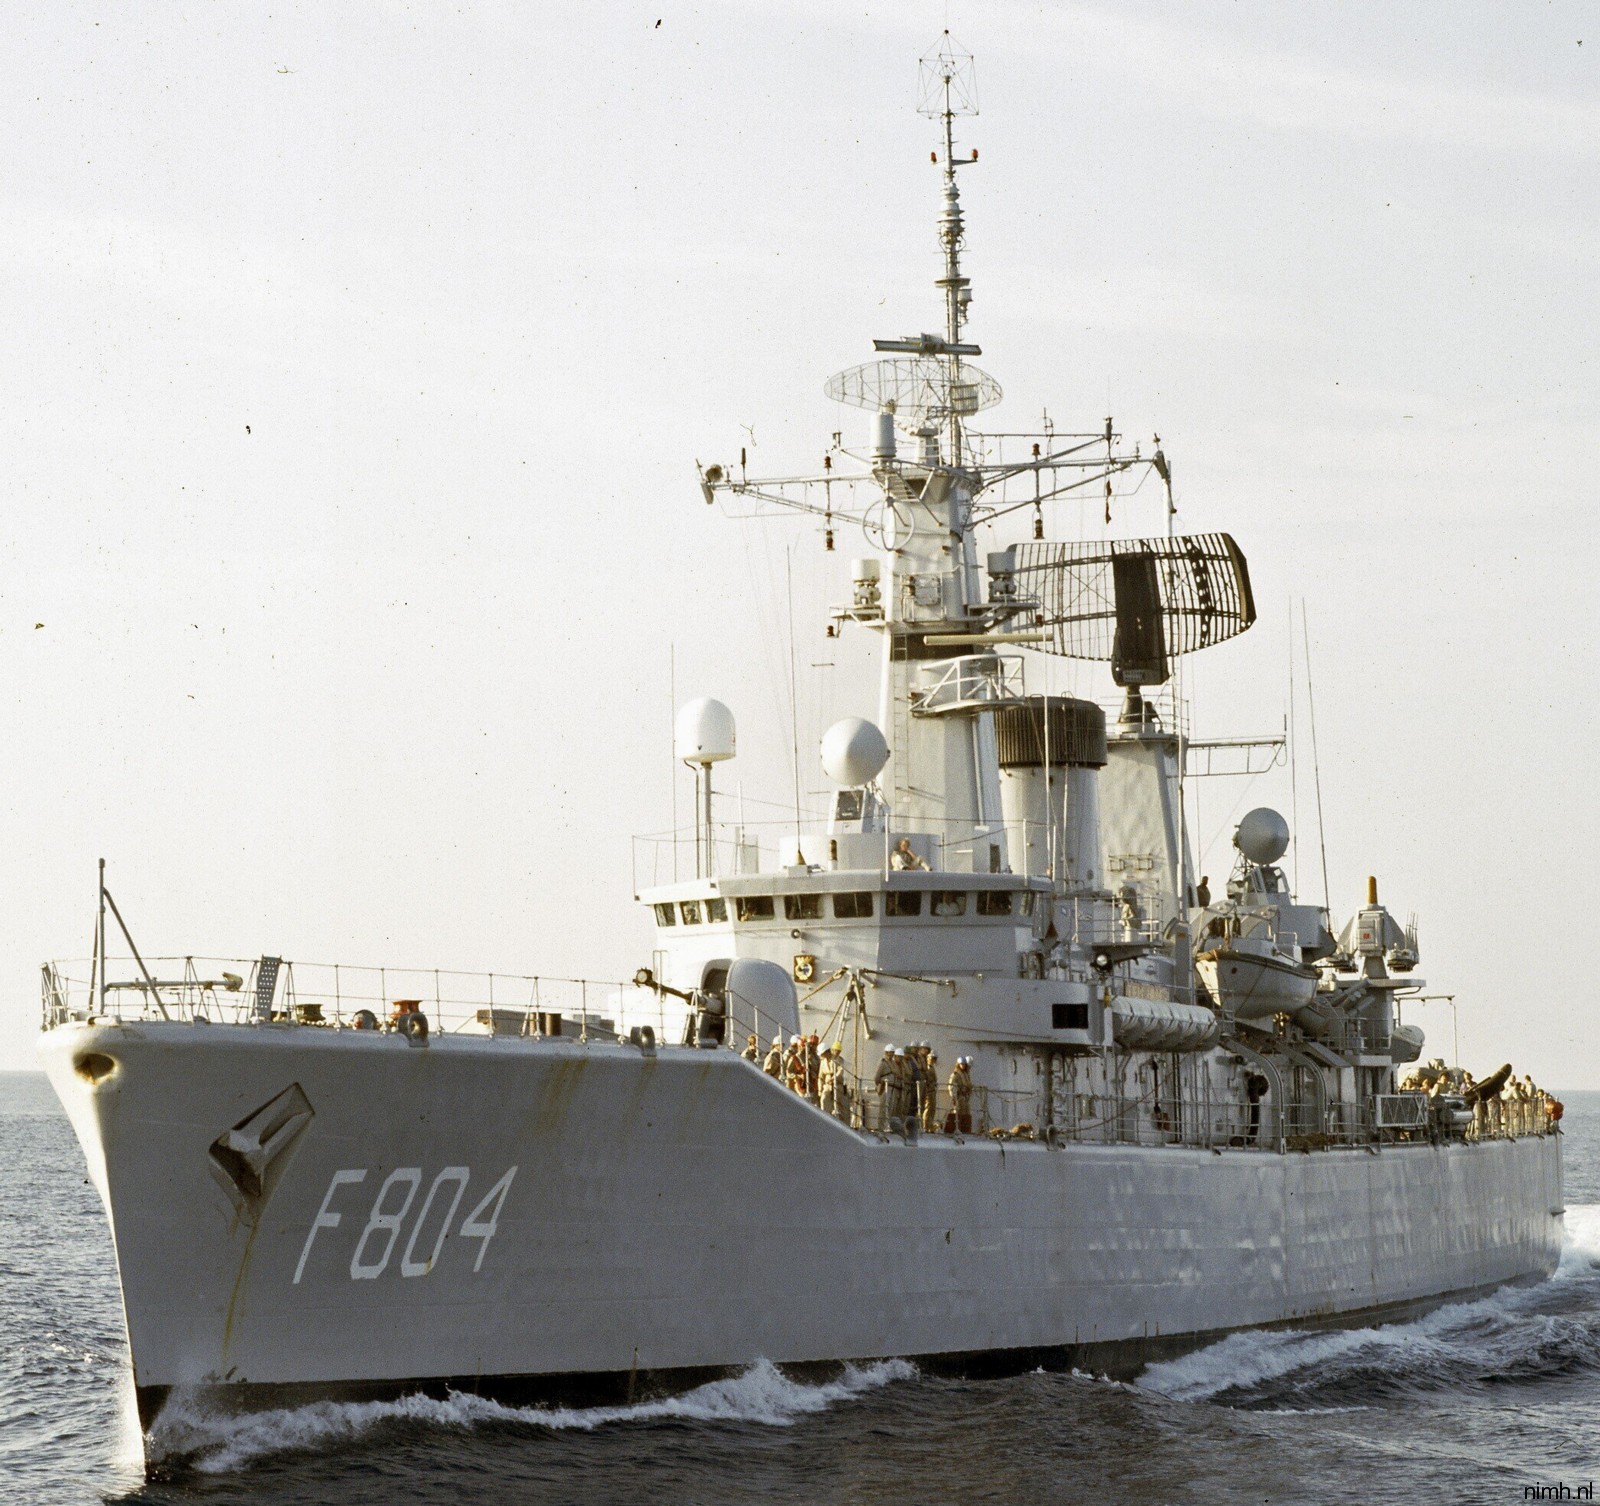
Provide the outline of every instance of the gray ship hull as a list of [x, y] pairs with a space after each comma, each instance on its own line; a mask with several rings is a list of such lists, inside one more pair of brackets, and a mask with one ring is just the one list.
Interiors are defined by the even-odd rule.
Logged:
[[59, 1026], [42, 1037], [46, 1066], [78, 1133], [113, 1227], [137, 1392], [146, 1424], [172, 1388], [201, 1390], [233, 1405], [444, 1386], [573, 1401], [698, 1380], [763, 1358], [793, 1366], [900, 1356], [968, 1370], [1073, 1361], [1119, 1372], [1243, 1327], [1368, 1321], [1552, 1272], [1563, 1235], [1559, 1137], [1278, 1154], [1269, 1150], [983, 1141], [931, 1135], [912, 1145], [853, 1133], [727, 1052], [454, 1036], [414, 1049], [397, 1036], [291, 1027], [144, 1023]]

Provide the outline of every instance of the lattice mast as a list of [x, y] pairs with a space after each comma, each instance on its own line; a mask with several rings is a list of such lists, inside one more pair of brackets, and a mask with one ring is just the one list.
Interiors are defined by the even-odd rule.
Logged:
[[960, 467], [964, 457], [962, 432], [963, 394], [970, 391], [974, 402], [978, 391], [962, 376], [963, 357], [982, 354], [977, 346], [963, 343], [962, 334], [972, 296], [971, 281], [961, 270], [964, 225], [957, 174], [958, 168], [973, 165], [979, 158], [975, 149], [963, 160], [955, 156], [955, 117], [977, 115], [974, 59], [957, 45], [946, 30], [934, 55], [921, 59], [919, 113], [941, 121], [943, 137], [943, 201], [939, 222], [939, 237], [944, 259], [944, 275], [936, 282], [944, 294], [946, 318], [944, 338], [927, 336], [874, 340], [876, 350], [937, 359], [945, 364], [943, 419], [946, 463]]
[[[956, 168], [976, 162], [976, 149], [965, 163], [956, 160], [954, 144], [955, 116], [978, 114], [973, 59], [958, 48], [946, 30], [936, 55], [921, 61], [923, 96], [920, 112], [941, 117], [944, 137], [944, 191], [939, 233], [944, 252], [945, 274], [938, 282], [945, 294], [950, 393], [961, 391], [962, 332], [971, 298], [971, 281], [962, 273], [960, 256], [965, 239]], [[948, 416], [948, 457], [951, 464], [962, 463], [961, 414], [953, 401]]]

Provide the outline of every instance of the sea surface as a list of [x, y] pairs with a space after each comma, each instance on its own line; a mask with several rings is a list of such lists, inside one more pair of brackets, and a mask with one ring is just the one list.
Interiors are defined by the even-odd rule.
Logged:
[[[109, 1234], [73, 1135], [42, 1076], [0, 1073], [0, 1501], [35, 1503], [261, 1503], [396, 1506], [400, 1503], [803, 1502], [898, 1506], [1079, 1502], [1229, 1503], [1522, 1502], [1539, 1486], [1578, 1490], [1600, 1479], [1600, 1093], [1565, 1094], [1568, 1251], [1550, 1283], [1440, 1310], [1412, 1324], [1330, 1333], [1240, 1335], [1150, 1371], [1134, 1386], [1083, 1375], [1033, 1373], [1002, 1381], [962, 1382], [925, 1376], [901, 1361], [875, 1365], [825, 1385], [797, 1384], [765, 1365], [671, 1401], [597, 1410], [519, 1411], [468, 1397], [361, 1405], [321, 1404], [239, 1420], [186, 1414], [160, 1427], [159, 1447], [193, 1461], [173, 1478], [150, 1483], [143, 1476]], [[825, 1280], [802, 1300], [829, 1301]]]

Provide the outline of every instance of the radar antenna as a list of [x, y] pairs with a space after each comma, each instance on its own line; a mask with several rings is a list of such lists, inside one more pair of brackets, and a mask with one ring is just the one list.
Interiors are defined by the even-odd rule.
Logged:
[[872, 361], [837, 373], [825, 383], [825, 393], [835, 401], [876, 412], [891, 412], [897, 425], [914, 435], [926, 423], [941, 423], [949, 414], [970, 415], [999, 403], [1002, 394], [999, 383], [973, 365], [964, 367], [959, 382], [953, 381], [938, 357], [922, 356]]
[[1245, 557], [1229, 534], [1217, 533], [1071, 544], [1027, 543], [1014, 546], [1014, 571], [1018, 589], [1038, 601], [1037, 625], [1052, 634], [1043, 651], [1073, 658], [1110, 661], [1117, 685], [1131, 688], [1166, 683], [1174, 658], [1219, 644], [1251, 627], [1256, 615]]

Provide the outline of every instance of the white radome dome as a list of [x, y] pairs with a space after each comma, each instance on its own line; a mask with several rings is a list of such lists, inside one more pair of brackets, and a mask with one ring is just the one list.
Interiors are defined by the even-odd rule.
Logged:
[[835, 784], [846, 787], [858, 787], [870, 784], [888, 761], [890, 750], [881, 730], [870, 721], [853, 717], [840, 720], [828, 728], [821, 741], [821, 759], [825, 772]]
[[1276, 811], [1263, 806], [1247, 812], [1238, 824], [1234, 837], [1234, 844], [1250, 862], [1260, 865], [1273, 864], [1286, 852], [1290, 839], [1290, 832], [1286, 820]]
[[681, 706], [676, 718], [674, 740], [676, 756], [686, 763], [705, 764], [734, 758], [736, 751], [735, 721], [731, 710], [721, 702], [711, 698], [697, 698]]

